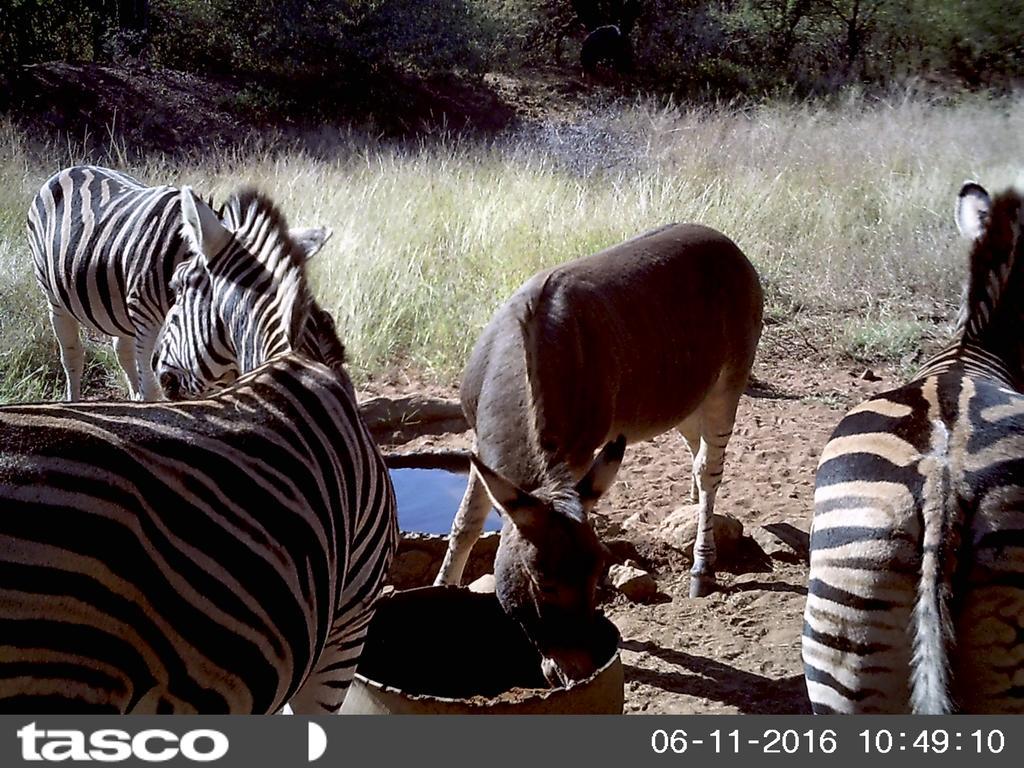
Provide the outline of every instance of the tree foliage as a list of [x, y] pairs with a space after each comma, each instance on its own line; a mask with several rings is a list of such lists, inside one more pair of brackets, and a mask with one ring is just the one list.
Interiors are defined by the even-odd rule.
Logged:
[[185, 70], [233, 74], [273, 83], [357, 81], [368, 73], [385, 71], [474, 72], [523, 64], [571, 64], [583, 34], [599, 24], [617, 23], [631, 38], [635, 64], [631, 76], [641, 87], [680, 92], [710, 88], [723, 92], [789, 90], [826, 93], [850, 83], [883, 84], [917, 75], [952, 80], [971, 86], [1003, 85], [1024, 76], [1024, 3], [987, 0], [954, 3], [947, 0], [0, 0], [0, 75], [22, 64], [59, 59], [103, 62], [140, 57], [152, 63]]

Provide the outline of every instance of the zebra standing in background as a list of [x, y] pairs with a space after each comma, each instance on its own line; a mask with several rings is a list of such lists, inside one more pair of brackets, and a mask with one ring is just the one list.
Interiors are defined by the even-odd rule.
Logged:
[[[153, 401], [160, 395], [152, 370], [152, 356], [158, 335], [172, 299], [168, 284], [174, 269], [188, 254], [180, 234], [181, 224], [180, 190], [171, 186], [147, 187], [125, 173], [94, 166], [76, 166], [57, 173], [42, 186], [28, 210], [27, 233], [38, 282], [49, 300], [51, 324], [61, 347], [61, 358], [66, 377], [66, 399], [80, 400], [84, 357], [79, 325], [112, 337], [115, 352], [126, 375], [131, 397]], [[293, 237], [314, 254], [332, 234], [326, 228], [313, 228], [293, 231]]]
[[[340, 709], [398, 538], [394, 497], [386, 466], [359, 416], [330, 316], [311, 303], [304, 273], [305, 254], [271, 204], [260, 197], [260, 214], [232, 236], [223, 256], [241, 268], [232, 274], [238, 285], [264, 285], [242, 265], [257, 262], [248, 247], [267, 249], [280, 257], [272, 283], [278, 293], [256, 320], [267, 334], [281, 341], [272, 358], [209, 398], [175, 403], [96, 403], [0, 407], [0, 638], [0, 712], [275, 712], [289, 702], [295, 712], [317, 714]], [[307, 349], [322, 352], [317, 363], [291, 348], [301, 332]], [[182, 305], [190, 306], [193, 280], [180, 283]], [[180, 193], [188, 209], [192, 194]]]
[[961, 232], [973, 239], [969, 274], [954, 342], [929, 360], [910, 383], [857, 406], [841, 421], [822, 454], [817, 474], [808, 595], [803, 636], [803, 656], [809, 696], [815, 713], [950, 713], [1024, 713], [1024, 310], [1024, 199], [1012, 190], [992, 200], [982, 187], [969, 181], [959, 193], [955, 219]]
[[[178, 266], [170, 283], [177, 297], [166, 318], [156, 356], [160, 385], [170, 399], [203, 395], [231, 383], [236, 375], [254, 370], [273, 357], [294, 348], [314, 348], [324, 355], [323, 332], [314, 333], [320, 326], [334, 321], [308, 297], [304, 270], [296, 262], [310, 259], [310, 252], [291, 248], [290, 242], [274, 236], [284, 228], [282, 215], [268, 199], [250, 189], [230, 197], [219, 216], [186, 188], [181, 189], [183, 231], [195, 256]], [[294, 302], [308, 301], [314, 321], [308, 328], [290, 326], [285, 318], [294, 317]]]

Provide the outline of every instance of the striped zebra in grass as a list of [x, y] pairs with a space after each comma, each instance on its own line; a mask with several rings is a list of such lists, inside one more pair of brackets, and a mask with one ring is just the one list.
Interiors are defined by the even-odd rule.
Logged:
[[[152, 400], [159, 396], [151, 362], [155, 345], [172, 297], [168, 285], [174, 269], [188, 254], [179, 231], [182, 227], [180, 190], [171, 186], [148, 187], [122, 172], [94, 166], [76, 166], [57, 173], [42, 186], [30, 206], [27, 219], [27, 231], [36, 277], [48, 300], [52, 327], [58, 340], [66, 379], [66, 399], [80, 400], [84, 355], [79, 326], [110, 336], [133, 398]], [[293, 231], [293, 237], [314, 254], [330, 236], [330, 230], [316, 228]]]
[[[280, 212], [265, 198], [250, 189], [228, 199], [219, 215], [184, 187], [181, 192], [184, 231], [194, 257], [178, 266], [170, 282], [177, 301], [187, 299], [169, 311], [158, 347], [159, 384], [170, 399], [199, 396], [229, 384], [241, 373], [252, 371], [274, 356], [290, 348], [293, 339], [299, 348], [316, 347], [327, 337], [335, 338], [332, 319], [309, 298], [312, 320], [308, 327], [290, 327], [284, 318], [294, 317], [294, 302], [307, 300], [304, 271], [294, 269], [293, 259], [308, 259], [317, 251], [300, 247], [291, 250], [290, 243], [275, 237], [284, 227]], [[300, 276], [303, 282], [301, 292], [295, 287]], [[330, 324], [326, 334], [320, 326]], [[335, 356], [344, 357], [343, 347]]]
[[[208, 398], [180, 402], [52, 404], [0, 407], [0, 704], [2, 711], [223, 712], [275, 712], [289, 702], [296, 713], [327, 713], [340, 708], [397, 540], [394, 495], [386, 467], [358, 413], [330, 317], [311, 304], [305, 278], [303, 249], [291, 239], [280, 215], [263, 198], [249, 198], [258, 209], [214, 265], [258, 263], [248, 247], [257, 245], [280, 260], [272, 284], [261, 284], [280, 301], [259, 304], [262, 309], [279, 308], [253, 319], [279, 343], [259, 366]], [[303, 346], [321, 359], [314, 362], [291, 342], [304, 329]], [[180, 285], [182, 305], [190, 307], [190, 280]], [[245, 266], [229, 275], [245, 282]]]
[[959, 229], [974, 240], [958, 329], [953, 342], [926, 363], [911, 383], [855, 407], [840, 423], [823, 452], [817, 474], [809, 583], [803, 638], [803, 656], [809, 695], [815, 712], [1024, 713], [1024, 317], [1024, 202], [1018, 193], [1006, 192], [992, 201], [981, 186], [967, 182], [960, 191], [955, 215]]

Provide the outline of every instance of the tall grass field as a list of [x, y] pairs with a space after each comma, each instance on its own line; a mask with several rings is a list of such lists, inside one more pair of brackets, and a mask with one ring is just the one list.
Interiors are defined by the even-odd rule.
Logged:
[[[497, 306], [529, 275], [543, 267], [590, 253], [664, 223], [687, 220], [711, 225], [732, 237], [756, 264], [766, 288], [768, 326], [761, 352], [766, 355], [881, 360], [914, 363], [923, 347], [948, 334], [965, 273], [967, 246], [957, 235], [951, 212], [960, 183], [970, 177], [997, 191], [1020, 180], [1024, 150], [1024, 97], [970, 98], [940, 102], [910, 95], [881, 100], [856, 97], [832, 106], [797, 104], [751, 107], [665, 108], [640, 102], [595, 110], [573, 121], [535, 124], [487, 142], [455, 138], [394, 145], [347, 133], [329, 137], [315, 153], [289, 142], [261, 141], [223, 153], [183, 161], [155, 155], [136, 161], [130, 149], [113, 144], [105, 155], [87, 154], [72, 144], [41, 150], [10, 123], [0, 123], [0, 403], [59, 397], [63, 377], [41, 294], [35, 285], [23, 222], [31, 197], [49, 175], [72, 163], [95, 162], [121, 168], [148, 184], [186, 184], [220, 201], [241, 185], [252, 184], [272, 195], [295, 225], [330, 225], [335, 237], [310, 265], [317, 297], [338, 319], [357, 379], [400, 367], [426, 379], [455, 380], [479, 331]], [[89, 347], [91, 381], [120, 382], [112, 353], [97, 339]]]

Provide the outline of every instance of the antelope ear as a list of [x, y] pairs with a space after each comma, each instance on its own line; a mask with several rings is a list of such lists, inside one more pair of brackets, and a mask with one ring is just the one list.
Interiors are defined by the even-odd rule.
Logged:
[[470, 458], [472, 470], [482, 483], [494, 507], [507, 517], [525, 534], [542, 530], [550, 511], [545, 503], [531, 494], [522, 490], [512, 482], [488, 467], [474, 454]]
[[193, 193], [192, 189], [186, 186], [181, 188], [180, 195], [182, 222], [182, 234], [191, 244], [193, 252], [204, 257], [207, 262], [223, 249], [231, 239], [231, 234], [223, 225], [213, 210]]
[[314, 227], [312, 228], [294, 228], [289, 231], [289, 235], [304, 252], [307, 260], [311, 258], [318, 253], [333, 235], [333, 230], [329, 227]]
[[989, 194], [979, 183], [968, 181], [962, 185], [958, 195], [955, 211], [955, 221], [962, 236], [972, 240], [977, 240], [983, 233], [987, 225], [991, 203]]
[[607, 444], [596, 457], [587, 473], [577, 484], [576, 488], [585, 512], [589, 512], [597, 502], [611, 486], [621, 465], [626, 444], [625, 436], [620, 435], [616, 440]]

